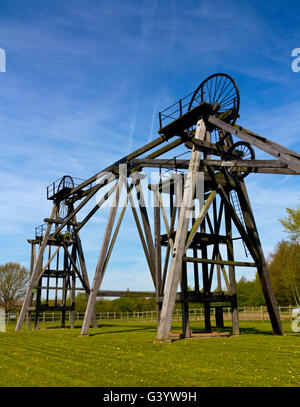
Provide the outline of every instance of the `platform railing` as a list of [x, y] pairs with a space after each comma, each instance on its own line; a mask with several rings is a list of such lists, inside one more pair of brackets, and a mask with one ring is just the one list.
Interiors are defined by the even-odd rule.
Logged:
[[[160, 128], [164, 127], [167, 124], [172, 121], [177, 119], [189, 110], [189, 107], [191, 99], [195, 91], [194, 91], [183, 97], [185, 98], [180, 99], [165, 109], [160, 112], [159, 113], [159, 122]], [[201, 101], [198, 102], [201, 103]]]
[[[47, 186], [47, 199], [52, 199], [58, 192], [60, 186], [60, 189], [67, 188], [73, 188], [78, 186], [85, 181], [83, 179], [75, 177], [71, 177], [73, 181], [72, 183], [71, 183], [69, 178], [64, 176]], [[61, 182], [63, 182], [62, 186]]]

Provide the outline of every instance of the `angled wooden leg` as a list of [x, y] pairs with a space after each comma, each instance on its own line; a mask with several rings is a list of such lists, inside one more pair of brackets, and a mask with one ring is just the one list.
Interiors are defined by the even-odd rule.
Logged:
[[160, 209], [160, 203], [158, 197], [158, 192], [156, 189], [154, 192], [154, 225], [155, 247], [155, 277], [156, 285], [155, 283], [156, 293], [156, 315], [157, 325], [159, 325], [160, 319], [161, 307], [162, 303], [158, 301], [161, 294], [162, 273], [161, 266], [162, 268], [161, 255], [161, 232]]
[[118, 206], [121, 191], [122, 183], [121, 183], [119, 188], [116, 189], [115, 196], [115, 201], [110, 210], [108, 221], [106, 227], [102, 245], [98, 260], [93, 283], [88, 301], [83, 323], [81, 334], [83, 336], [87, 335], [91, 321], [92, 316], [94, 309], [98, 292], [102, 281], [104, 276], [103, 270], [104, 272], [105, 261], [109, 245], [110, 240]]
[[272, 326], [274, 333], [278, 335], [282, 335], [283, 333], [281, 321], [277, 303], [272, 287], [271, 282], [261, 244], [258, 233], [253, 214], [246, 188], [244, 183], [240, 182], [237, 191], [246, 226], [248, 233], [252, 240], [258, 254], [259, 260], [257, 269], [266, 303]]
[[[31, 243], [31, 252], [30, 271], [30, 276], [32, 275], [36, 261], [36, 245], [35, 243]], [[30, 330], [31, 326], [31, 311], [29, 311], [27, 312], [26, 329], [29, 330]], [[32, 303], [33, 295], [31, 295], [31, 299], [29, 305], [30, 306], [32, 306]]]
[[[237, 299], [236, 287], [235, 274], [235, 270], [233, 266], [229, 266], [230, 296], [231, 305], [232, 319], [232, 331], [233, 335], [240, 335], [239, 324], [238, 312]], [[225, 208], [225, 221], [226, 235], [228, 239], [227, 246], [227, 256], [229, 261], [234, 261], [234, 256], [232, 240], [232, 224], [231, 219], [230, 212], [226, 206]]]
[[[85, 282], [87, 287], [90, 288], [88, 276], [86, 268], [85, 260], [83, 251], [80, 237], [78, 233], [75, 236], [76, 243], [78, 256], [81, 270], [82, 272], [82, 276]], [[92, 326], [93, 328], [97, 328], [98, 326], [95, 312], [94, 310], [92, 317]], [[86, 293], [88, 300], [89, 294], [90, 293]]]
[[[37, 330], [39, 326], [39, 318], [41, 302], [41, 288], [37, 288], [36, 296], [36, 300], [35, 315], [34, 329]], [[40, 278], [38, 284], [39, 287], [42, 285], [42, 278]]]
[[189, 323], [189, 305], [187, 296], [188, 292], [187, 275], [187, 266], [185, 261], [183, 261], [182, 266], [181, 288], [181, 295], [182, 317], [182, 334], [183, 338], [189, 338], [191, 337], [191, 333]]
[[[168, 339], [171, 327], [173, 311], [176, 299], [177, 290], [181, 272], [183, 256], [185, 252], [185, 245], [188, 227], [190, 219], [190, 211], [193, 206], [193, 201], [196, 183], [196, 173], [199, 168], [201, 156], [201, 153], [194, 146], [192, 152], [182, 202], [172, 256], [167, 282], [164, 297], [159, 327], [157, 336], [158, 340], [163, 340]], [[195, 138], [204, 140], [206, 127], [204, 122], [201, 118], [197, 123]]]

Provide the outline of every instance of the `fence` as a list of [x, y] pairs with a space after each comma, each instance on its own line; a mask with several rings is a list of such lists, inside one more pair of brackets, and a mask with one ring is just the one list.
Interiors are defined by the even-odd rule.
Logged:
[[[123, 320], [146, 321], [156, 321], [156, 311], [143, 311], [139, 312], [97, 312], [96, 315], [97, 320]], [[239, 307], [239, 321], [257, 321], [259, 320], [264, 321], [269, 321], [269, 315], [266, 307], [260, 306], [262, 307]], [[43, 312], [39, 314], [39, 322], [43, 323], [61, 321], [61, 312], [47, 312]], [[197, 308], [193, 309], [190, 309], [190, 321], [200, 321], [204, 320], [204, 312], [203, 308]], [[292, 320], [292, 309], [291, 305], [286, 307], [279, 307], [279, 312], [282, 320]], [[12, 323], [17, 321], [19, 313], [6, 313], [6, 323]], [[231, 311], [230, 307], [223, 307], [223, 313], [224, 321], [231, 320]], [[174, 310], [173, 315], [173, 321], [181, 321], [182, 313], [181, 315], [181, 310]], [[75, 312], [75, 321], [78, 322], [83, 320], [84, 316], [84, 312]], [[211, 308], [211, 317], [213, 321], [215, 318], [215, 308]], [[71, 312], [66, 312], [66, 322], [70, 321], [71, 316]], [[35, 313], [32, 311], [32, 322], [35, 318]]]

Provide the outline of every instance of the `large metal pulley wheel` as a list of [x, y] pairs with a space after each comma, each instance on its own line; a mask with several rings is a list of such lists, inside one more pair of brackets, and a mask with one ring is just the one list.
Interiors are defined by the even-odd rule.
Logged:
[[195, 91], [191, 99], [188, 109], [189, 110], [204, 102], [213, 105], [218, 104], [219, 107], [215, 116], [229, 123], [234, 124], [238, 116], [240, 104], [240, 96], [238, 88], [234, 79], [227, 74], [223, 73], [217, 73], [210, 76], [203, 81]]
[[[66, 199], [61, 199], [59, 202], [58, 215], [60, 220], [65, 220], [69, 214], [70, 212], [70, 207]], [[58, 186], [57, 192], [62, 191], [62, 190], [67, 188], [69, 189], [73, 189], [74, 187], [74, 182], [72, 177], [67, 175], [63, 177], [62, 178]]]
[[[226, 160], [255, 160], [255, 153], [253, 148], [248, 142], [240, 141], [233, 144], [229, 149], [226, 154], [224, 158]], [[234, 179], [238, 181], [243, 179], [252, 171], [251, 167], [234, 166], [230, 167], [227, 167], [227, 173]]]

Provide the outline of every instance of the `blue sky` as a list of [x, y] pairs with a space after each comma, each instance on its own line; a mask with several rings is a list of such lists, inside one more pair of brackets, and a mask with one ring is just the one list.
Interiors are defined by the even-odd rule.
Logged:
[[[0, 197], [0, 263], [16, 261], [29, 266], [29, 246], [26, 240], [34, 236], [34, 227], [41, 224], [50, 211], [50, 202], [46, 200], [46, 186], [64, 174], [87, 178], [155, 137], [158, 126], [157, 113], [198, 86], [205, 77], [216, 72], [227, 72], [235, 78], [241, 93], [240, 124], [256, 132], [299, 152], [300, 148], [300, 73], [291, 71], [292, 49], [300, 47], [300, 6], [298, 2], [248, 1], [175, 1], [143, 0], [135, 1], [113, 0], [106, 1], [11, 0], [0, 3], [0, 48], [5, 49], [7, 58], [6, 73], [0, 73], [0, 136], [1, 140], [0, 179], [2, 193]], [[299, 201], [299, 178], [294, 176], [260, 175], [252, 174], [246, 181], [261, 238], [266, 255], [272, 251], [278, 241], [285, 237], [278, 219], [284, 216], [286, 207], [295, 207]], [[113, 254], [110, 270], [104, 281], [103, 288], [118, 289], [152, 289], [151, 282], [145, 270], [145, 263], [135, 229], [128, 210], [117, 248]], [[100, 212], [81, 233], [88, 265], [90, 278], [92, 278], [104, 228], [106, 212]], [[238, 278], [243, 274], [250, 278], [254, 276], [253, 272], [238, 269]], [[258, 152], [259, 159], [267, 156]]]

